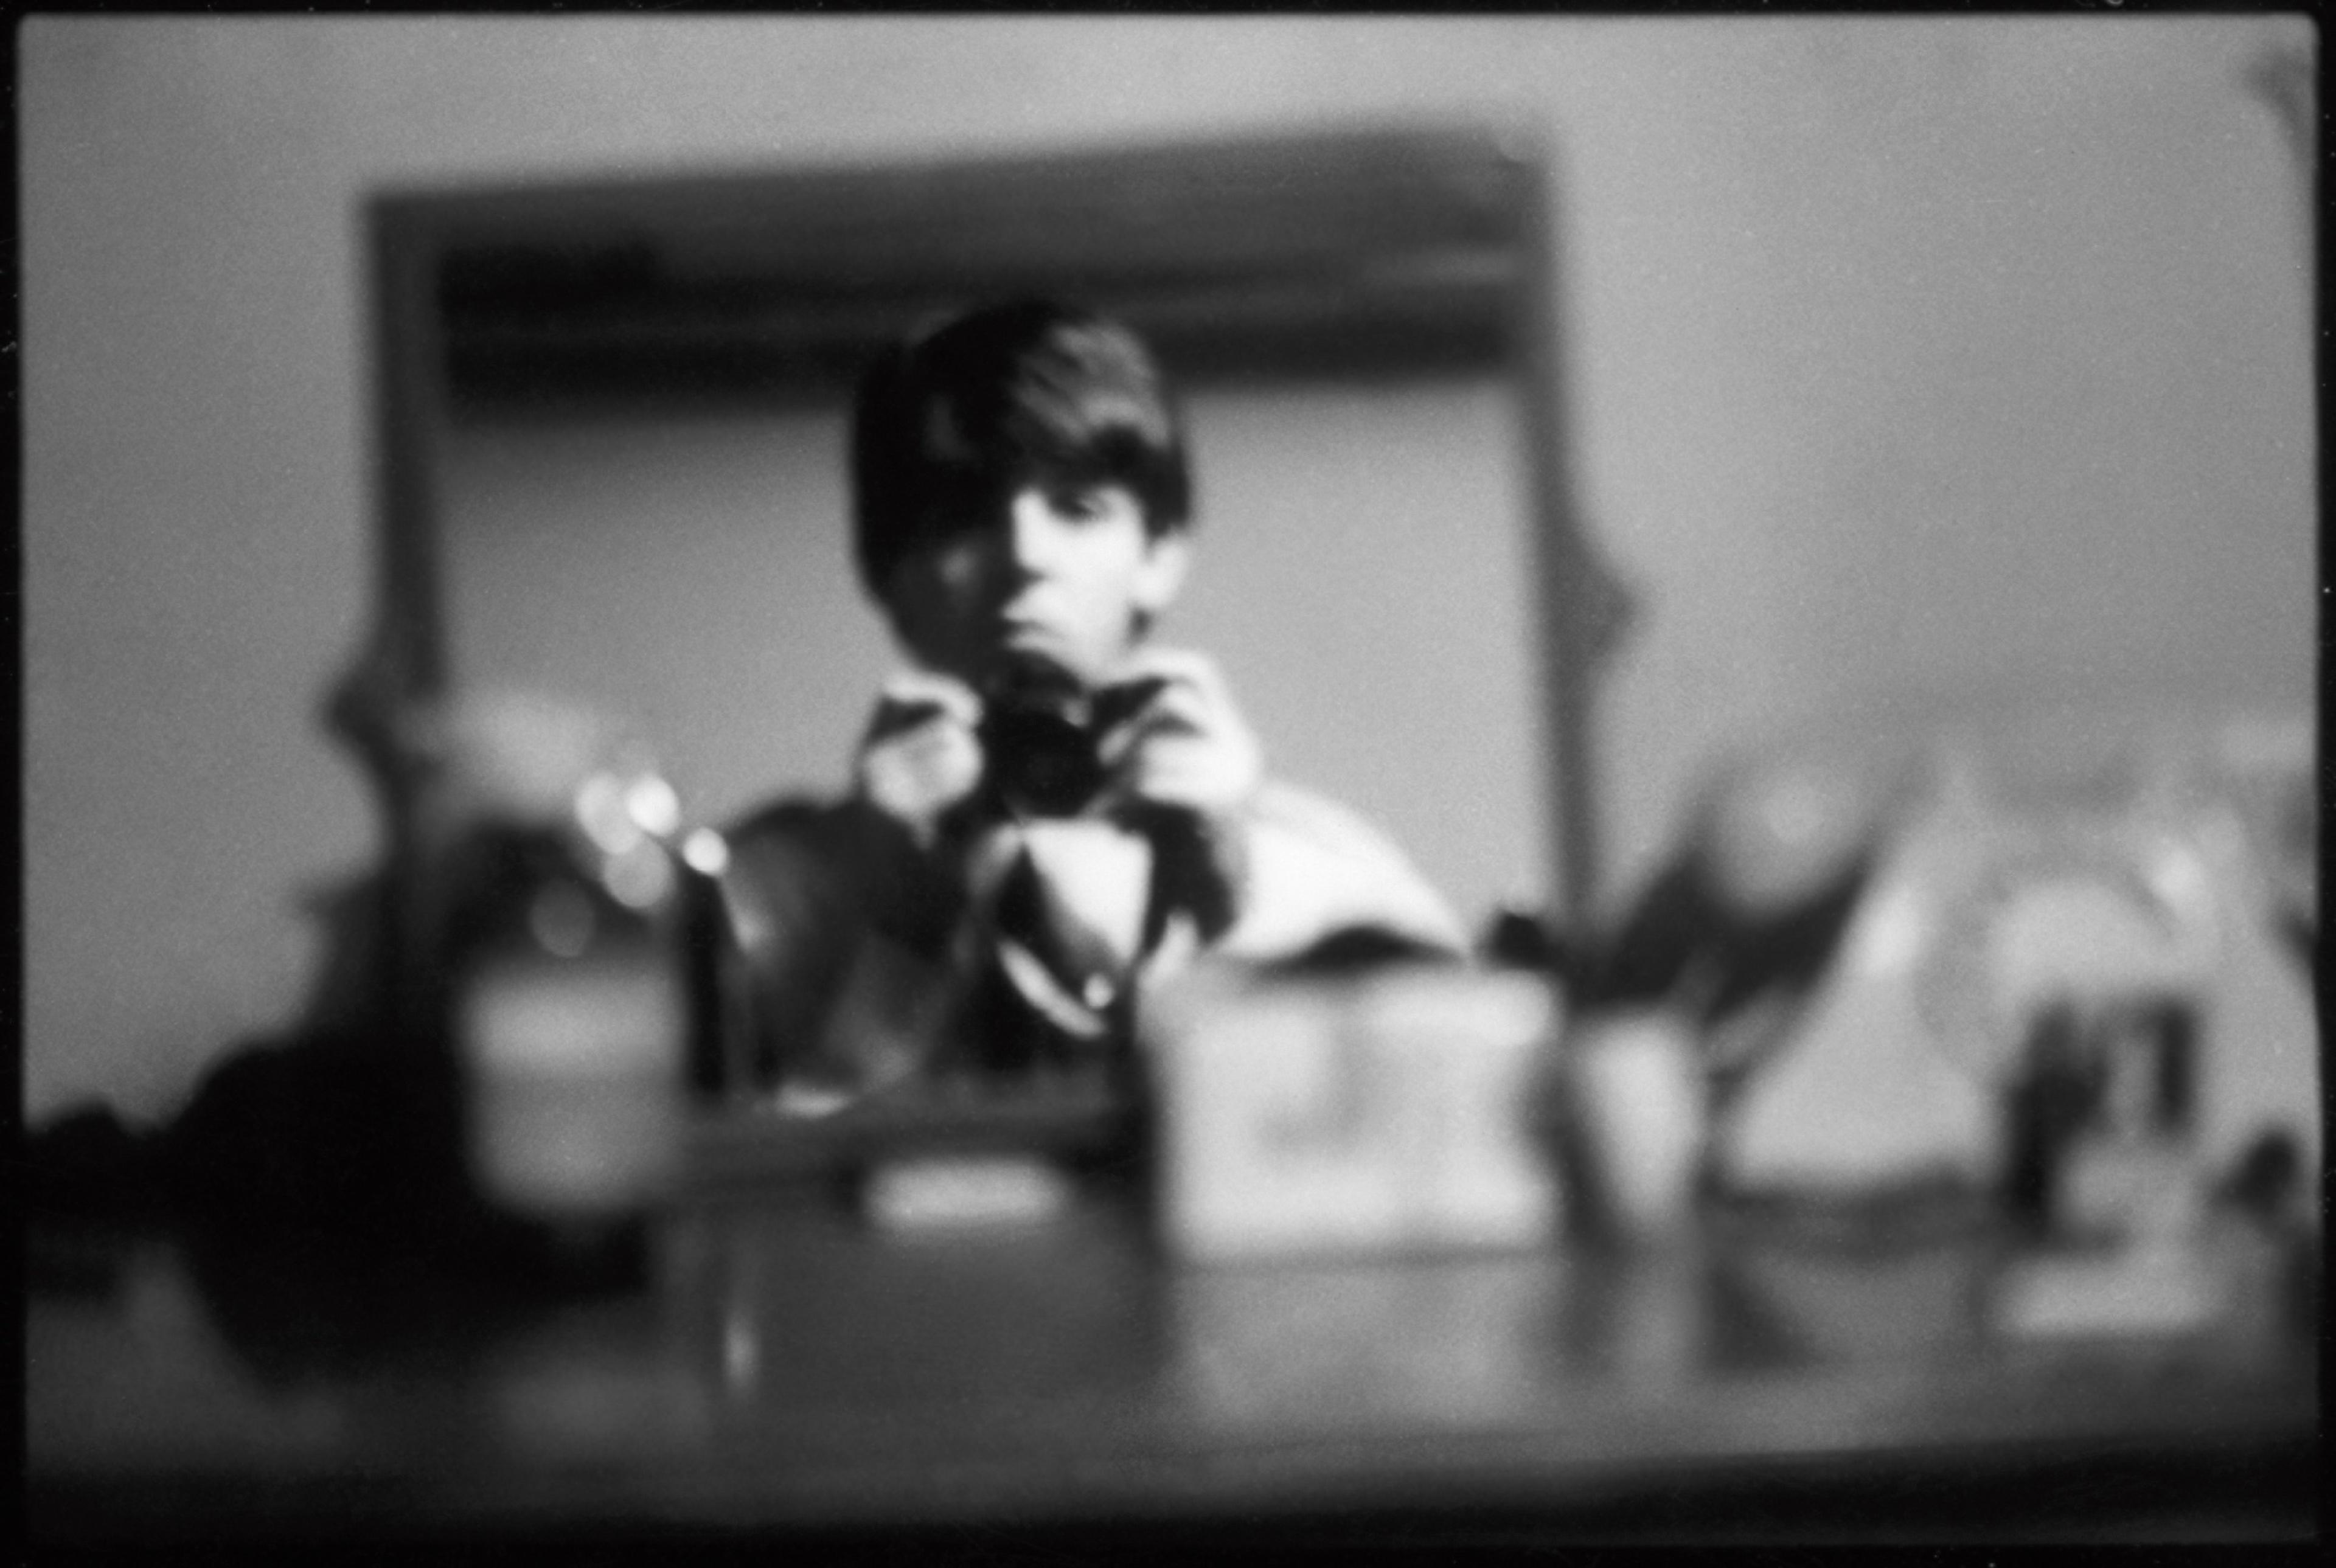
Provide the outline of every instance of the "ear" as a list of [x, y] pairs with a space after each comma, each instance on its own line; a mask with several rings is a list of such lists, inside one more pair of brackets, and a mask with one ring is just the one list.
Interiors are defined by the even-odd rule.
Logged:
[[1182, 589], [1191, 560], [1189, 536], [1180, 531], [1157, 535], [1147, 541], [1146, 552], [1134, 582], [1133, 602], [1135, 609], [1148, 618], [1156, 616], [1172, 604]]

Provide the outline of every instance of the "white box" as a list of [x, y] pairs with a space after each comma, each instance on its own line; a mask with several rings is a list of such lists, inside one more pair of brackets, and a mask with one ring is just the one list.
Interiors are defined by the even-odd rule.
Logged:
[[1379, 971], [1361, 979], [1279, 979], [1219, 965], [1196, 970], [1146, 999], [1144, 1034], [1162, 1087], [1162, 1225], [1173, 1251], [1193, 1260], [1332, 1252], [1525, 1247], [1551, 1240], [1562, 1212], [1558, 1177], [1538, 1135], [1536, 1111], [1558, 1016], [1552, 987], [1539, 977], [1422, 965]]

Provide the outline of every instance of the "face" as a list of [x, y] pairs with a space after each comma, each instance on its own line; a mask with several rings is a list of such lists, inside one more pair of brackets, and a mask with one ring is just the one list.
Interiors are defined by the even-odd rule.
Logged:
[[920, 662], [982, 689], [1018, 667], [1039, 669], [1092, 689], [1109, 683], [1139, 639], [1144, 624], [1171, 603], [1183, 581], [1187, 548], [1182, 534], [1149, 536], [1137, 498], [1121, 485], [1056, 486], [1030, 483], [1002, 498], [989, 510], [902, 560], [888, 585], [886, 601], [900, 640]]

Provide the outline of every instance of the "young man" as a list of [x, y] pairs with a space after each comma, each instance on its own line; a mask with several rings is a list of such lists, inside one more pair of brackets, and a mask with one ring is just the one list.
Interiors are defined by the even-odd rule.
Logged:
[[1047, 303], [1027, 301], [977, 312], [889, 351], [863, 378], [852, 430], [857, 568], [912, 667], [885, 685], [859, 754], [851, 797], [832, 805], [779, 804], [735, 828], [726, 886], [749, 963], [764, 1080], [797, 1094], [852, 1093], [960, 1063], [998, 1067], [1098, 1058], [1124, 1047], [1136, 989], [1204, 950], [1260, 961], [1299, 956], [1331, 937], [1364, 930], [1425, 951], [1458, 951], [1464, 939], [1447, 907], [1386, 840], [1343, 808], [1265, 777], [1260, 749], [1211, 660], [1152, 642], [1153, 625], [1177, 598], [1191, 560], [1190, 479], [1179, 418], [1149, 351], [1122, 325]]

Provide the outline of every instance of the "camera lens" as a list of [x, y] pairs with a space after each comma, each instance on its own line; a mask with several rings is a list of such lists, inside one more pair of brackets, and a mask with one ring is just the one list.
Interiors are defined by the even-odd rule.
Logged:
[[1071, 707], [1058, 703], [1002, 700], [990, 705], [980, 735], [999, 794], [1010, 807], [1041, 816], [1076, 815], [1102, 788], [1103, 772], [1089, 729]]

